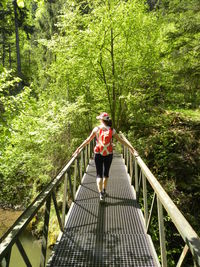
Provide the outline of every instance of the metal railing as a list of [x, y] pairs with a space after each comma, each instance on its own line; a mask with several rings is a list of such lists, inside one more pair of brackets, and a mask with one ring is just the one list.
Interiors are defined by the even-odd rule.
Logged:
[[[128, 148], [123, 146], [123, 155], [128, 172], [131, 178], [133, 184], [135, 188], [137, 200], [142, 199], [142, 207], [146, 229], [147, 233], [151, 226], [151, 221], [154, 208], [157, 199], [157, 216], [159, 229], [160, 251], [161, 263], [162, 267], [168, 267], [166, 244], [166, 238], [164, 218], [163, 212], [163, 208], [167, 213], [183, 240], [185, 245], [178, 261], [174, 266], [178, 267], [183, 266], [184, 262], [186, 256], [188, 251], [191, 251], [193, 258], [194, 266], [200, 266], [200, 238], [188, 222], [163, 188], [140, 157], [134, 157]], [[152, 201], [151, 205], [148, 205], [149, 196], [148, 195], [148, 190], [150, 187], [153, 192]], [[122, 138], [131, 145], [124, 135], [120, 134]], [[140, 198], [141, 187], [143, 194]]]
[[[0, 248], [0, 265], [8, 267], [9, 265], [13, 246], [15, 243], [27, 267], [32, 266], [30, 261], [19, 239], [21, 234], [25, 231], [28, 225], [35, 215], [40, 211], [41, 207], [45, 206], [43, 233], [41, 252], [40, 267], [44, 267], [46, 263], [47, 246], [49, 226], [51, 203], [52, 199], [55, 208], [59, 226], [61, 231], [63, 231], [67, 212], [69, 208], [69, 199], [74, 201], [77, 185], [80, 184], [93, 150], [93, 141], [81, 150], [78, 156], [72, 157], [63, 169], [59, 173], [36, 198], [17, 220], [1, 239]], [[190, 250], [193, 256], [195, 266], [200, 266], [200, 240], [198, 236], [184, 217], [168, 195], [140, 157], [134, 157], [128, 148], [123, 147], [123, 154], [127, 168], [135, 188], [137, 198], [139, 202], [140, 188], [142, 187], [143, 210], [146, 229], [147, 233], [151, 227], [151, 221], [154, 207], [157, 199], [157, 209], [160, 241], [161, 261], [162, 267], [167, 267], [167, 252], [166, 247], [164, 219], [163, 212], [163, 208], [165, 209], [184, 241], [185, 246], [176, 266], [181, 267], [188, 251]], [[56, 194], [58, 187], [61, 183], [64, 183], [62, 210], [60, 213], [56, 198]], [[149, 210], [148, 199], [148, 186], [152, 187], [153, 193], [152, 203]], [[124, 140], [128, 141], [123, 134], [121, 135]]]
[[[11, 254], [13, 245], [16, 244], [26, 266], [31, 267], [32, 265], [22, 244], [19, 239], [21, 235], [26, 229], [28, 225], [35, 216], [40, 211], [41, 207], [45, 206], [44, 218], [43, 233], [41, 249], [40, 267], [44, 267], [46, 264], [46, 260], [49, 226], [51, 203], [53, 201], [60, 229], [62, 232], [64, 228], [67, 212], [69, 208], [69, 200], [74, 201], [77, 185], [81, 183], [81, 181], [83, 174], [86, 170], [87, 165], [92, 154], [93, 141], [85, 147], [85, 148], [81, 150], [78, 156], [72, 157], [62, 170], [59, 173], [45, 188], [36, 198], [22, 214], [16, 221], [13, 225], [3, 236], [0, 241], [0, 266], [4, 266], [8, 267], [10, 263]], [[62, 183], [64, 183], [63, 202], [62, 206], [62, 210], [60, 213], [58, 206], [56, 198], [56, 194], [58, 187]]]

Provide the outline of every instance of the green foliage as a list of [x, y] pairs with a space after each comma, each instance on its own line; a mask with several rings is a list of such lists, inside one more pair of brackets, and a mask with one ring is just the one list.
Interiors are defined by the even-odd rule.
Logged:
[[4, 68], [1, 73], [0, 76], [0, 97], [5, 96], [12, 95], [15, 87], [16, 86], [18, 85], [16, 84], [20, 82], [20, 78], [16, 77], [13, 77], [12, 72], [13, 71], [8, 71], [8, 70]]
[[199, 67], [200, 51], [199, 45], [200, 37], [200, 15], [199, 2], [198, 0], [186, 1], [167, 1], [163, 1], [163, 7], [160, 12], [164, 13], [164, 22], [161, 29], [164, 31], [164, 36], [165, 45], [162, 50], [163, 55], [164, 69], [165, 73], [168, 72], [172, 78], [172, 82], [164, 85], [163, 86], [168, 88], [168, 101], [170, 105], [175, 105], [176, 107], [197, 108], [199, 105], [200, 96], [199, 91], [199, 87], [200, 71]]
[[24, 6], [24, 1], [22, 0], [17, 0], [17, 4], [19, 8], [23, 8]]
[[25, 95], [27, 94], [27, 90], [23, 93], [22, 94], [17, 96], [13, 96], [13, 93], [20, 80], [19, 78], [13, 77], [12, 72], [5, 69], [4, 69], [2, 73], [0, 75], [0, 115], [1, 113], [0, 120], [0, 155], [2, 154], [2, 150], [4, 147], [6, 142], [8, 142], [12, 130], [11, 127], [11, 122], [12, 120], [24, 106]]
[[[13, 0], [3, 0], [0, 5], [1, 22], [0, 43], [2, 48], [0, 54], [0, 180], [0, 202], [27, 205], [49, 181], [81, 142], [86, 138], [96, 122], [95, 117], [101, 111], [105, 110], [111, 113], [115, 128], [128, 132], [129, 138], [166, 189], [196, 230], [200, 224], [200, 218], [196, 215], [199, 210], [200, 167], [199, 105], [200, 101], [199, 78], [200, 73], [199, 66], [200, 9], [198, 0], [187, 1], [171, 0], [158, 1], [151, 12], [145, 1], [134, 0], [128, 1], [115, 0], [103, 1], [98, 0], [80, 1], [65, 0], [51, 1], [40, 0], [34, 1], [26, 1], [18, 0], [17, 15], [22, 73], [21, 80], [16, 77], [17, 63]], [[179, 250], [169, 250], [169, 255], [172, 267]], [[171, 239], [177, 240], [167, 227], [168, 234], [172, 234]], [[152, 236], [157, 241], [156, 232], [152, 231]]]
[[[63, 93], [63, 89], [60, 87], [60, 83], [63, 87], [63, 79], [68, 88], [65, 92], [70, 100], [73, 101], [74, 92], [80, 93], [80, 89], [87, 96], [91, 104], [96, 107], [96, 110], [104, 108], [108, 110], [112, 115], [114, 126], [120, 127], [122, 119], [126, 114], [126, 105], [122, 97], [129, 92], [135, 93], [138, 90], [152, 89], [151, 79], [159, 67], [159, 44], [157, 40], [159, 32], [157, 24], [157, 19], [151, 14], [146, 12], [146, 8], [143, 3], [139, 3], [136, 1], [125, 2], [117, 1], [117, 5], [108, 2], [101, 6], [98, 1], [89, 3], [90, 10], [89, 14], [82, 15], [81, 5], [74, 6], [69, 2], [62, 11], [63, 13], [58, 22], [59, 34], [55, 34], [51, 41], [41, 40], [40, 43], [48, 47], [48, 49], [56, 55], [56, 60], [47, 71], [49, 77], [54, 80], [55, 90], [58, 90], [58, 94]], [[153, 33], [150, 28], [154, 28]]]
[[[200, 161], [199, 163], [200, 155], [200, 121], [194, 115], [198, 114], [198, 112], [186, 111], [181, 117], [181, 113], [167, 112], [163, 112], [158, 115], [155, 109], [150, 116], [147, 112], [141, 113], [138, 111], [137, 116], [133, 117], [130, 123], [134, 126], [129, 133], [129, 138], [140, 153], [142, 157], [146, 160], [147, 164], [169, 194], [173, 200], [184, 214], [187, 219], [199, 234], [199, 229], [200, 217], [196, 214], [199, 214], [199, 206], [200, 196], [199, 192], [200, 186]], [[185, 114], [190, 114], [189, 119]], [[191, 118], [195, 118], [195, 120], [191, 120]]]
[[[78, 131], [75, 126], [75, 121], [80, 121], [80, 126], [86, 122], [83, 120], [84, 113], [88, 112], [83, 98], [79, 98], [76, 103], [71, 105], [67, 102], [43, 101], [44, 100], [37, 101], [33, 98], [30, 97], [27, 107], [24, 105], [18, 116], [12, 119], [10, 136], [9, 141], [2, 152], [1, 159], [0, 173], [3, 177], [1, 185], [1, 190], [0, 201], [11, 202], [14, 204], [19, 203], [23, 200], [24, 205], [38, 194], [41, 190], [57, 172], [58, 168], [62, 166], [63, 162], [72, 154], [73, 144], [68, 136], [73, 135], [74, 139], [78, 138]], [[12, 195], [8, 193], [12, 191]]]

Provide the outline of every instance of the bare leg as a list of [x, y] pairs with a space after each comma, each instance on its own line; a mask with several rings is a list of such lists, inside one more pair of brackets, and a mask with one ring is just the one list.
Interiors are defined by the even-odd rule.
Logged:
[[101, 178], [97, 178], [97, 186], [99, 193], [102, 192], [103, 183], [103, 179]]
[[104, 177], [103, 180], [103, 189], [107, 190], [106, 189], [108, 181], [108, 177]]

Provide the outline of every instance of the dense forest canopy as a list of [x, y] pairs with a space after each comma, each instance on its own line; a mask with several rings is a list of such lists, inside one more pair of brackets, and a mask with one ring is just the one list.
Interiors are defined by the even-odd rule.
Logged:
[[158, 178], [196, 230], [199, 231], [200, 219], [199, 203], [200, 199], [200, 112], [199, 108], [200, 98], [200, 9], [199, 0], [167, 0], [157, 1], [133, 0], [129, 1], [117, 0], [89, 0], [85, 1], [77, 0], [39, 0], [35, 1], [25, 0], [3, 0], [0, 4], [0, 159], [0, 203], [26, 206], [55, 174], [80, 143], [84, 140], [96, 123], [95, 116], [103, 110], [111, 114], [115, 128], [126, 133], [132, 143], [144, 158], [153, 172]]

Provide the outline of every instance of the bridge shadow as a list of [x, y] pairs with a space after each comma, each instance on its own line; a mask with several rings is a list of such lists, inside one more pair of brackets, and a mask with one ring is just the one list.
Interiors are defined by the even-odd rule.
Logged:
[[[120, 230], [123, 228], [115, 224], [111, 227], [107, 227], [110, 219], [107, 208], [114, 206], [132, 206], [134, 209], [137, 201], [118, 197], [109, 197], [110, 199], [118, 201], [114, 203], [106, 202], [102, 204], [100, 203], [79, 203], [75, 202], [75, 205], [78, 205], [80, 209], [92, 215], [93, 220], [86, 223], [85, 219], [74, 227], [73, 226], [65, 230], [57, 248], [58, 253], [55, 253], [55, 257], [53, 258], [50, 266], [69, 266], [106, 267], [115, 266], [119, 267], [124, 266], [136, 266], [140, 267], [149, 266], [154, 266], [152, 257], [149, 251], [146, 249], [138, 251], [137, 244], [146, 242], [143, 235], [132, 234], [130, 233], [127, 234]], [[95, 206], [95, 214], [89, 210], [85, 204]], [[83, 228], [89, 226], [90, 230], [89, 231]], [[127, 258], [132, 259], [128, 264]], [[115, 220], [114, 216], [111, 220]], [[141, 242], [141, 237], [143, 238]]]
[[[108, 199], [105, 203], [106, 206], [129, 206], [135, 208], [140, 209], [139, 203], [134, 199], [121, 197], [109, 196], [108, 196], [107, 200]], [[114, 199], [114, 202], [110, 202], [109, 200], [113, 201]]]
[[[199, 252], [200, 244], [200, 238], [192, 238], [190, 239], [186, 238], [186, 241], [185, 241], [187, 245], [190, 249], [192, 248], [194, 252], [194, 254], [193, 258], [196, 264], [196, 266], [200, 266], [200, 250]], [[187, 259], [186, 260], [187, 262]]]
[[82, 187], [83, 188], [95, 193], [96, 195], [97, 193], [99, 197], [99, 194], [97, 190], [97, 188], [95, 188], [95, 185], [94, 187], [95, 189], [94, 189], [88, 186], [93, 185], [96, 183], [90, 182], [86, 183], [85, 183], [81, 185]]
[[91, 172], [87, 172], [87, 176], [95, 177], [96, 179], [96, 172], [97, 171], [93, 172], [89, 171]]
[[[131, 256], [134, 261], [140, 263], [137, 266], [146, 266], [150, 260], [151, 262], [153, 257], [144, 250], [142, 254], [139, 255], [137, 249], [136, 250], [131, 246], [134, 239], [134, 235], [128, 234], [119, 234], [122, 227], [111, 227], [107, 232], [105, 226], [108, 221], [106, 217], [106, 209], [110, 206], [114, 206], [111, 204], [120, 205], [115, 203], [109, 203], [105, 202], [104, 204], [98, 204], [98, 219], [96, 228], [92, 233], [96, 236], [95, 240], [94, 253], [94, 257], [96, 265], [93, 266], [136, 266], [136, 265], [127, 264], [126, 259], [128, 252], [130, 257]], [[121, 249], [124, 245], [128, 251], [124, 251], [124, 253], [120, 253]], [[125, 205], [132, 205], [134, 204], [121, 202]], [[129, 239], [129, 242], [126, 241], [128, 235]], [[129, 243], [130, 247], [127, 247], [128, 243]], [[147, 266], [153, 266], [152, 264]]]
[[93, 235], [94, 233], [96, 237], [95, 242], [94, 253], [95, 261], [96, 259], [98, 263], [103, 266], [103, 262], [104, 262], [102, 255], [103, 247], [103, 234], [105, 231], [105, 207], [104, 205], [99, 203], [98, 206], [98, 217], [96, 229], [94, 230]]

